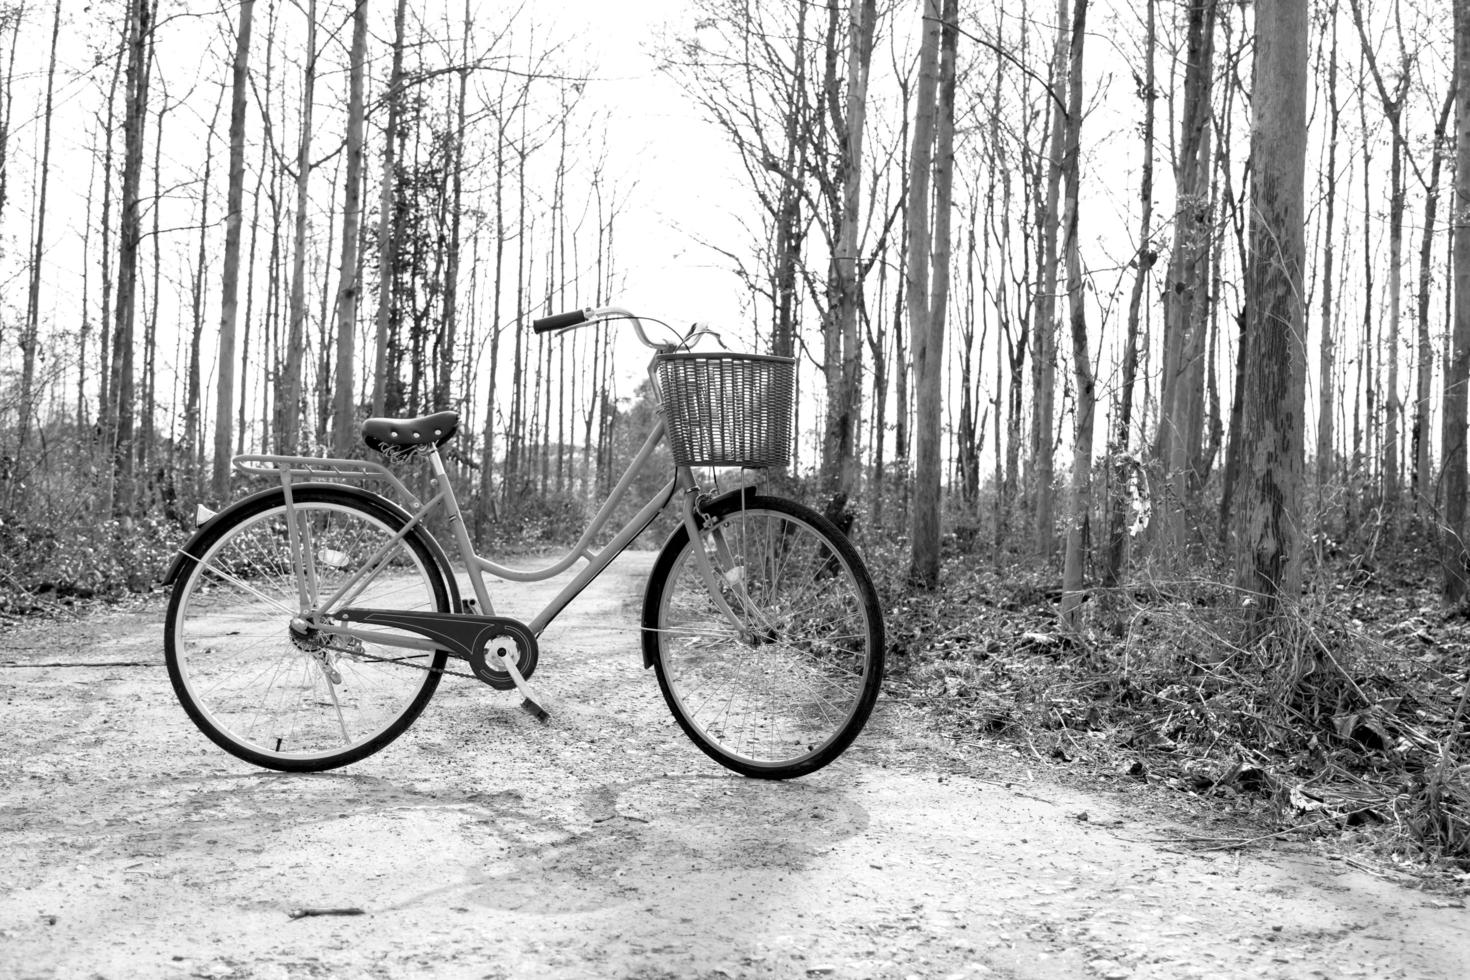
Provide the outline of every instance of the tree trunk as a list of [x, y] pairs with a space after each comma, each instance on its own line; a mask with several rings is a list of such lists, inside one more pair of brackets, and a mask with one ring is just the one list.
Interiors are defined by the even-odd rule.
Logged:
[[[18, 8], [9, 26], [11, 30], [9, 49], [0, 92], [0, 217], [3, 217], [9, 194], [9, 142], [14, 93], [14, 72], [17, 48], [24, 21], [24, 8]], [[0, 324], [0, 343], [4, 343], [3, 324]], [[109, 117], [108, 134], [110, 146], [111, 125]], [[119, 45], [119, 57], [124, 46]], [[116, 76], [114, 72], [114, 90]]]
[[1095, 394], [1085, 316], [1085, 303], [1078, 237], [1078, 209], [1080, 185], [1080, 134], [1082, 121], [1083, 61], [1088, 0], [1076, 0], [1073, 16], [1068, 75], [1068, 101], [1063, 160], [1065, 203], [1063, 223], [1063, 248], [1067, 273], [1067, 289], [1076, 402], [1073, 458], [1060, 613], [1063, 627], [1075, 631], [1079, 624], [1079, 609], [1083, 598], [1084, 550], [1091, 504], [1091, 479]]
[[242, 0], [233, 70], [225, 246], [223, 261], [222, 311], [220, 328], [212, 489], [215, 499], [221, 503], [228, 497], [234, 402], [236, 323], [240, 258], [241, 213], [244, 169], [244, 139], [250, 39], [254, 0]]
[[1203, 388], [1196, 383], [1203, 360], [1203, 335], [1207, 327], [1209, 300], [1206, 273], [1213, 234], [1209, 197], [1213, 62], [1217, 0], [1187, 5], [1189, 23], [1183, 111], [1174, 177], [1176, 183], [1175, 240], [1170, 259], [1164, 297], [1165, 318], [1157, 456], [1162, 470], [1164, 493], [1156, 495], [1155, 525], [1161, 552], [1179, 557], [1189, 537], [1186, 525], [1198, 479], [1191, 469], [1190, 444], [1196, 444], [1197, 404], [1202, 404]]
[[1248, 359], [1244, 403], [1241, 502], [1237, 509], [1236, 564], [1238, 585], [1250, 600], [1248, 623], [1257, 636], [1272, 627], [1283, 607], [1295, 604], [1299, 590], [1302, 550], [1301, 493], [1305, 364], [1303, 285], [1304, 252], [1304, 180], [1306, 133], [1307, 0], [1262, 0], [1257, 4], [1252, 107], [1253, 111], [1250, 246], [1246, 285]]
[[1402, 59], [1395, 91], [1390, 93], [1381, 72], [1376, 55], [1367, 37], [1360, 0], [1350, 0], [1353, 17], [1361, 42], [1364, 56], [1373, 78], [1391, 131], [1390, 158], [1388, 333], [1386, 352], [1388, 380], [1384, 400], [1387, 414], [1383, 447], [1383, 489], [1385, 506], [1390, 518], [1399, 494], [1399, 434], [1402, 409], [1398, 380], [1402, 279], [1403, 218], [1405, 207], [1404, 161], [1409, 150], [1403, 132], [1403, 110], [1411, 79], [1407, 54], [1400, 43]]
[[[823, 446], [822, 472], [827, 493], [853, 495], [857, 492], [861, 469], [857, 445], [860, 428], [862, 391], [861, 366], [861, 339], [858, 328], [861, 281], [857, 256], [860, 216], [863, 152], [869, 70], [873, 47], [876, 0], [851, 0], [849, 19], [845, 104], [841, 112], [842, 140], [834, 176], [840, 181], [841, 199], [829, 276], [827, 321], [824, 328], [827, 405]], [[827, 96], [834, 118], [838, 114], [835, 71], [830, 73]], [[836, 16], [835, 0], [831, 13]]]
[[397, 166], [396, 157], [399, 144], [403, 81], [403, 55], [406, 0], [397, 0], [392, 65], [387, 91], [388, 119], [385, 133], [382, 178], [380, 188], [379, 243], [379, 291], [374, 352], [372, 415], [381, 416], [387, 411], [390, 334], [394, 317], [394, 289], [401, 229], [396, 201]]
[[42, 153], [35, 224], [35, 234], [28, 289], [26, 318], [20, 344], [23, 362], [20, 401], [18, 413], [17, 458], [24, 458], [32, 419], [37, 412], [35, 385], [35, 372], [40, 332], [40, 291], [49, 185], [54, 83], [57, 44], [61, 17], [61, 1], [56, 0], [48, 63], [45, 103], [43, 118]]
[[1334, 323], [1334, 290], [1333, 273], [1336, 243], [1333, 233], [1336, 203], [1336, 156], [1340, 114], [1337, 92], [1338, 58], [1337, 25], [1337, 5], [1334, 1], [1331, 10], [1331, 44], [1326, 84], [1328, 101], [1327, 170], [1323, 178], [1325, 205], [1322, 270], [1318, 392], [1319, 404], [1316, 452], [1317, 520], [1319, 529], [1327, 523], [1325, 493], [1334, 473], [1334, 391], [1332, 382], [1335, 362]]
[[350, 62], [348, 118], [346, 137], [346, 163], [339, 289], [335, 392], [333, 403], [333, 453], [338, 456], [349, 456], [355, 441], [356, 429], [353, 364], [355, 360], [357, 305], [361, 290], [358, 251], [361, 210], [364, 110], [364, 73], [367, 33], [367, 0], [356, 0]]
[[1467, 576], [1470, 572], [1470, 550], [1466, 546], [1466, 498], [1467, 476], [1466, 440], [1467, 418], [1467, 387], [1470, 383], [1470, 6], [1458, 2], [1454, 6], [1454, 69], [1456, 96], [1453, 231], [1453, 319], [1451, 352], [1446, 365], [1443, 430], [1445, 505], [1442, 544], [1443, 594], [1448, 601], [1462, 604], [1467, 596]]
[[116, 404], [111, 416], [115, 427], [108, 441], [113, 451], [113, 512], [119, 515], [131, 515], [135, 506], [134, 465], [134, 329], [136, 310], [137, 258], [141, 235], [139, 194], [145, 133], [155, 6], [147, 0], [138, 0], [130, 7], [124, 126], [124, 155], [115, 318], [112, 349], [112, 390]]
[[[464, 146], [467, 132], [466, 111], [467, 83], [469, 72], [467, 68], [459, 72], [456, 106], [456, 125], [450, 158], [452, 189], [450, 204], [451, 225], [444, 282], [444, 340], [440, 349], [434, 396], [430, 407], [436, 410], [458, 404], [451, 391], [450, 379], [455, 357], [458, 329], [459, 254], [461, 246], [461, 221], [463, 191]], [[463, 39], [462, 60], [468, 65], [471, 18], [470, 3], [466, 0], [463, 15]], [[467, 391], [463, 397], [472, 397]]]
[[1153, 147], [1155, 128], [1155, 93], [1156, 0], [1146, 0], [1145, 73], [1140, 95], [1145, 107], [1142, 134], [1143, 161], [1140, 185], [1140, 225], [1133, 286], [1130, 294], [1122, 360], [1122, 386], [1117, 399], [1112, 453], [1114, 458], [1113, 489], [1108, 526], [1108, 555], [1103, 574], [1103, 584], [1112, 587], [1120, 581], [1125, 561], [1128, 540], [1127, 515], [1127, 486], [1132, 474], [1129, 452], [1131, 438], [1132, 408], [1136, 383], [1142, 298], [1150, 271], [1157, 257], [1152, 245]]
[[305, 288], [307, 211], [309, 202], [310, 159], [317, 50], [316, 45], [316, 0], [308, 0], [307, 11], [306, 52], [301, 103], [301, 124], [296, 165], [296, 202], [293, 227], [293, 247], [288, 337], [282, 378], [277, 386], [278, 445], [280, 452], [289, 454], [299, 450], [301, 410], [302, 361], [305, 344], [304, 330], [306, 310]]
[[1431, 147], [1430, 177], [1426, 187], [1425, 216], [1420, 248], [1417, 294], [1417, 340], [1418, 356], [1416, 401], [1411, 443], [1414, 454], [1413, 484], [1416, 510], [1423, 506], [1433, 512], [1435, 492], [1430, 485], [1432, 478], [1429, 447], [1430, 439], [1431, 387], [1433, 368], [1433, 348], [1430, 337], [1429, 314], [1434, 231], [1436, 223], [1442, 165], [1445, 154], [1444, 140], [1455, 98], [1455, 89], [1451, 84], [1436, 124]]
[[[943, 369], [943, 338], [949, 279], [949, 223], [952, 180], [957, 0], [945, 0], [942, 15], [937, 0], [926, 0], [911, 162], [908, 298], [915, 347], [916, 405], [914, 487], [911, 540], [912, 560], [910, 579], [919, 587], [931, 589], [938, 585], [942, 464], [941, 459], [941, 424]], [[928, 229], [930, 169], [934, 178], [934, 226], [932, 240]]]
[[189, 346], [184, 415], [184, 454], [191, 477], [191, 499], [197, 500], [201, 496], [204, 465], [203, 448], [201, 348], [205, 318], [205, 286], [209, 221], [209, 205], [215, 129], [224, 91], [221, 86], [220, 98], [216, 104], [205, 140], [203, 179], [201, 185], [199, 218], [200, 222], [198, 248], [192, 286], [192, 320]]
[[1047, 173], [1045, 201], [1040, 217], [1038, 268], [1041, 276], [1035, 305], [1036, 348], [1033, 363], [1034, 396], [1032, 445], [1035, 503], [1034, 548], [1036, 555], [1044, 561], [1051, 560], [1055, 541], [1053, 444], [1055, 424], [1055, 392], [1057, 325], [1056, 321], [1057, 249], [1063, 144], [1065, 137], [1065, 112], [1062, 99], [1057, 90], [1065, 77], [1070, 37], [1070, 14], [1066, 0], [1058, 0], [1058, 23], [1051, 76], [1051, 97], [1047, 107], [1051, 115], [1050, 150]]

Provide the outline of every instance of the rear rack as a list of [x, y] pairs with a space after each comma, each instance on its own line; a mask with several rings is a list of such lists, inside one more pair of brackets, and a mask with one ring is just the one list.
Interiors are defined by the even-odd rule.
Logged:
[[399, 478], [382, 464], [365, 460], [341, 458], [256, 454], [234, 456], [232, 461], [234, 468], [242, 474], [275, 477], [288, 487], [294, 479], [316, 479], [358, 481], [384, 481], [390, 484], [406, 499], [416, 505], [417, 498]]

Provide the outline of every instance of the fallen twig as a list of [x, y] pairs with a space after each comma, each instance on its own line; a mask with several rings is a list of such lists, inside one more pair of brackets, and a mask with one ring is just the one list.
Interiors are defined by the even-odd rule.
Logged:
[[289, 918], [293, 919], [321, 916], [353, 916], [364, 915], [365, 911], [361, 908], [353, 907], [343, 908], [300, 908], [289, 911]]

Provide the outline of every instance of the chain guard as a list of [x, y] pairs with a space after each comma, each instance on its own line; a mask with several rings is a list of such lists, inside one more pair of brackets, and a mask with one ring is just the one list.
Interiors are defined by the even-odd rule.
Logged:
[[343, 622], [396, 628], [423, 636], [439, 644], [452, 656], [469, 662], [475, 677], [496, 689], [507, 690], [514, 688], [514, 682], [509, 672], [493, 666], [487, 650], [501, 651], [508, 656], [513, 648], [516, 655], [515, 664], [522, 677], [529, 679], [538, 663], [538, 643], [528, 627], [517, 620], [501, 617], [381, 609], [349, 608], [338, 611], [334, 618]]

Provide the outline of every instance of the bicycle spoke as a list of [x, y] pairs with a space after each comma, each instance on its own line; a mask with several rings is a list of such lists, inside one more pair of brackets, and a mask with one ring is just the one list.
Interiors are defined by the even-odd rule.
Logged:
[[670, 571], [658, 630], [662, 654], [659, 660], [667, 698], [697, 742], [715, 757], [746, 773], [801, 771], [824, 764], [860, 727], [876, 691], [874, 669], [882, 661], [866, 600], [837, 544], [783, 506], [774, 508], [736, 506], [721, 514], [717, 529], [724, 598], [750, 625], [749, 631], [731, 631], [712, 625], [724, 619], [705, 587], [693, 548], [707, 549], [712, 536], [701, 535]]
[[[348, 642], [310, 626], [322, 613], [302, 618], [301, 595], [324, 599], [351, 583], [351, 594], [364, 603], [413, 611], [442, 608], [427, 550], [416, 551], [397, 529], [356, 502], [328, 489], [299, 492], [293, 507], [271, 506], [222, 529], [188, 573], [183, 595], [170, 610], [170, 665], [176, 688], [200, 726], [220, 744], [249, 760], [281, 768], [325, 768], [367, 753], [398, 732], [419, 709], [442, 669], [442, 653], [392, 646], [404, 634], [387, 631]], [[292, 531], [300, 550], [293, 561]]]

